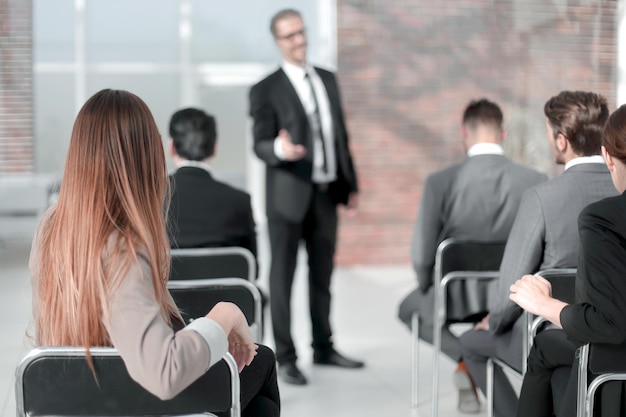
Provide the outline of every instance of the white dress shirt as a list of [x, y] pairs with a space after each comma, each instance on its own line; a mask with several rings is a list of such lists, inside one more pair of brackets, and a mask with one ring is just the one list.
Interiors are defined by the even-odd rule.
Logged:
[[503, 149], [501, 145], [494, 143], [477, 143], [469, 148], [467, 152], [467, 156], [471, 157], [479, 155], [504, 155]]
[[[324, 160], [322, 142], [317, 129], [312, 129], [313, 139], [313, 169], [312, 180], [316, 183], [326, 183], [334, 181], [337, 177], [337, 165], [334, 142], [334, 131], [329, 99], [324, 85], [314, 68], [309, 66], [301, 67], [283, 61], [282, 68], [293, 86], [302, 104], [302, 105], [312, 127], [317, 123], [315, 98], [319, 106], [319, 116], [321, 120], [321, 131], [323, 136], [326, 153], [327, 172], [323, 170]], [[276, 138], [274, 144], [274, 152], [279, 159], [285, 160], [279, 138]], [[311, 89], [312, 84], [316, 94], [314, 99]], [[305, 77], [308, 72], [311, 82], [310, 84]]]

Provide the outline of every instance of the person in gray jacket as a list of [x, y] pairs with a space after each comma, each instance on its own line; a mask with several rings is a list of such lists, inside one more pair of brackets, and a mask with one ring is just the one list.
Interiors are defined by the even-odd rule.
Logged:
[[[601, 155], [602, 134], [609, 112], [606, 99], [596, 93], [564, 91], [546, 101], [544, 108], [548, 138], [557, 164], [565, 165], [564, 173], [527, 191], [524, 196], [507, 243], [500, 269], [500, 279], [496, 281], [489, 298], [489, 315], [473, 329], [461, 336], [462, 355], [472, 378], [484, 393], [486, 386], [486, 362], [490, 356], [498, 358], [519, 371], [522, 366], [522, 345], [523, 331], [522, 308], [509, 300], [510, 286], [523, 275], [553, 268], [577, 268], [579, 245], [577, 221], [579, 214], [584, 207], [601, 199], [617, 195], [607, 168]], [[517, 397], [508, 380], [500, 368], [496, 367], [495, 378], [494, 409], [497, 416], [514, 416], [517, 408]]]
[[[404, 299], [399, 308], [399, 318], [410, 327], [411, 315], [418, 310], [420, 320], [419, 337], [432, 344], [433, 330], [433, 308], [434, 300], [433, 271], [437, 246], [448, 237], [479, 241], [506, 241], [511, 228], [523, 194], [527, 189], [545, 180], [546, 176], [533, 170], [514, 163], [504, 156], [501, 144], [506, 135], [503, 126], [503, 115], [498, 105], [486, 99], [473, 101], [466, 107], [462, 121], [462, 135], [467, 157], [463, 162], [434, 173], [427, 178], [419, 207], [414, 231], [411, 255], [419, 286]], [[478, 411], [478, 399], [461, 362], [459, 341], [446, 326], [443, 331], [442, 342], [442, 351], [452, 359], [460, 363], [458, 374], [465, 382], [459, 397], [459, 408], [469, 412]]]

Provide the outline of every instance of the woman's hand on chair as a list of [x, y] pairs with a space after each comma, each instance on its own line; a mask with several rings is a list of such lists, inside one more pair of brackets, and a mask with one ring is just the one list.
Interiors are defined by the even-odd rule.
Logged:
[[509, 298], [524, 309], [535, 315], [541, 315], [541, 310], [545, 303], [551, 299], [551, 283], [539, 275], [525, 275], [515, 282], [510, 288], [511, 293]]
[[222, 326], [227, 336], [229, 347], [229, 351], [237, 363], [239, 372], [246, 366], [250, 364], [256, 355], [258, 347], [254, 342], [252, 335], [245, 316], [235, 304], [226, 302], [220, 302], [208, 313], [206, 317], [216, 321]]
[[511, 293], [508, 298], [524, 309], [531, 313], [545, 318], [561, 328], [560, 317], [560, 313], [567, 304], [557, 299], [551, 297], [552, 289], [550, 282], [538, 275], [525, 275], [510, 286]]

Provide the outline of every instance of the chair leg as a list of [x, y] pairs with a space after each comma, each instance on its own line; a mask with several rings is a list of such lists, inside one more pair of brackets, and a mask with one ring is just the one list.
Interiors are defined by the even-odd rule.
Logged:
[[577, 351], [579, 361], [578, 374], [577, 405], [577, 417], [584, 417], [586, 414], [587, 400], [586, 402], [587, 392], [587, 371], [588, 359], [589, 345], [582, 345]]
[[432, 368], [433, 372], [432, 379], [433, 377], [432, 388], [432, 408], [431, 413], [432, 417], [438, 417], [438, 403], [439, 381], [439, 363], [441, 347], [442, 328], [441, 321], [439, 318], [438, 309], [435, 309], [436, 313], [434, 317], [433, 332], [433, 364]]
[[411, 334], [412, 338], [411, 349], [411, 367], [412, 371], [411, 376], [411, 409], [416, 410], [418, 406], [418, 389], [419, 367], [419, 317], [417, 312], [412, 314], [411, 323]]
[[[595, 399], [596, 392], [600, 385], [597, 379], [591, 383], [589, 387], [588, 391], [585, 396], [585, 399], [583, 412], [583, 416], [588, 417], [593, 417], [593, 414]], [[580, 413], [577, 411], [578, 415]]]
[[494, 403], [493, 405], [494, 397], [494, 364], [493, 359], [489, 358], [486, 364], [486, 390], [487, 412], [487, 417], [493, 417], [494, 409], [493, 411]]

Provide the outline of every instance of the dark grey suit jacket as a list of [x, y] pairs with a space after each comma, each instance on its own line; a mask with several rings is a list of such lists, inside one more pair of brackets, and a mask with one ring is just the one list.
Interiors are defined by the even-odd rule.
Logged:
[[573, 166], [556, 178], [532, 188], [525, 193], [507, 243], [500, 270], [501, 276], [492, 288], [489, 301], [490, 319], [490, 331], [500, 335], [499, 341], [505, 348], [498, 350], [507, 354], [500, 358], [515, 366], [519, 366], [522, 349], [523, 322], [520, 318], [522, 309], [508, 299], [510, 285], [522, 276], [551, 268], [576, 268], [578, 263], [579, 241], [577, 222], [579, 214], [584, 207], [601, 199], [617, 194], [608, 170], [604, 164], [586, 163]]
[[[296, 91], [284, 71], [280, 68], [250, 89], [250, 114], [253, 119], [254, 150], [257, 156], [266, 163], [266, 207], [268, 218], [278, 218], [296, 223], [300, 222], [308, 209], [313, 190], [313, 184], [311, 179], [313, 166], [313, 141], [308, 119]], [[334, 130], [335, 148], [337, 160], [337, 180], [330, 185], [329, 193], [335, 203], [347, 203], [349, 194], [358, 190], [357, 178], [348, 144], [348, 136], [345, 125], [338, 86], [334, 74], [316, 67], [316, 71], [323, 83], [328, 95]], [[287, 129], [294, 143], [303, 145], [307, 150], [306, 156], [298, 161], [282, 161], [274, 155], [273, 145], [280, 129]]]
[[412, 262], [418, 278], [420, 288], [424, 294], [432, 285], [432, 277], [437, 246], [447, 238], [454, 238], [485, 241], [506, 241], [511, 228], [523, 194], [527, 189], [545, 180], [546, 176], [533, 170], [514, 163], [505, 157], [498, 155], [477, 155], [466, 159], [461, 163], [431, 174], [427, 179], [419, 206], [412, 244]]

